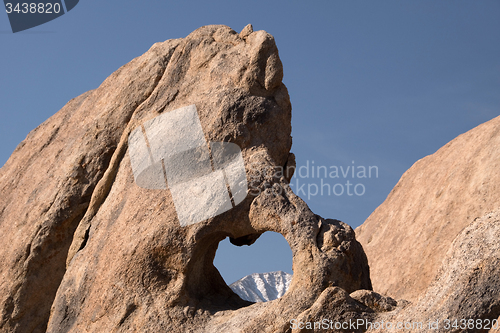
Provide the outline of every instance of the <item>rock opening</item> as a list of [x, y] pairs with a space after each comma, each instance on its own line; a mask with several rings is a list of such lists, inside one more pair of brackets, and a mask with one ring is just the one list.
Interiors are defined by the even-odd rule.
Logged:
[[220, 242], [214, 261], [214, 264], [221, 274], [228, 286], [243, 299], [254, 302], [263, 302], [276, 299], [284, 295], [292, 280], [292, 261], [293, 257], [291, 249], [285, 238], [277, 232], [266, 232], [261, 235], [250, 235], [234, 239], [228, 237]]

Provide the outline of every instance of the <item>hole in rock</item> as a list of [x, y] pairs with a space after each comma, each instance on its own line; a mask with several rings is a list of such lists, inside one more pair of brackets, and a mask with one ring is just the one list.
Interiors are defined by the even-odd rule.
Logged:
[[[263, 302], [273, 300], [283, 296], [291, 282], [293, 272], [292, 269], [292, 252], [288, 243], [284, 237], [280, 234], [275, 232], [264, 232], [251, 246], [245, 245], [239, 246], [233, 245], [228, 237], [219, 243], [218, 249], [214, 260], [214, 264], [229, 287], [244, 300], [255, 302]], [[232, 243], [243, 243], [237, 241]]]

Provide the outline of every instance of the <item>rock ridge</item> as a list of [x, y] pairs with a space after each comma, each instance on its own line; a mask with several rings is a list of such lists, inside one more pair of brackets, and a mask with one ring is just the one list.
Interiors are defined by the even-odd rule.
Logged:
[[435, 276], [452, 241], [475, 219], [499, 207], [500, 185], [500, 117], [497, 117], [459, 136], [445, 145], [435, 153], [419, 160], [406, 172], [385, 200], [356, 231], [357, 237], [363, 246], [368, 256], [374, 288], [378, 291], [396, 298], [403, 298], [414, 302], [424, 293]]

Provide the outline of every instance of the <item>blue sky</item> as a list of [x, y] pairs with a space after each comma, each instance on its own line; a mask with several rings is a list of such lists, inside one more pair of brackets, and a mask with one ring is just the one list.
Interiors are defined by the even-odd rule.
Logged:
[[[377, 166], [378, 178], [297, 178], [292, 181], [310, 185], [311, 192], [300, 193], [314, 212], [325, 217], [340, 219], [354, 227], [359, 226], [384, 199], [401, 176], [415, 161], [434, 152], [456, 136], [500, 114], [500, 1], [388, 1], [262, 1], [248, 2], [226, 1], [104, 1], [82, 0], [71, 12], [49, 23], [13, 35], [6, 14], [0, 14], [1, 61], [0, 66], [0, 165], [4, 164], [15, 147], [33, 129], [56, 112], [70, 99], [96, 87], [119, 67], [145, 52], [155, 42], [184, 37], [200, 26], [210, 24], [225, 24], [238, 31], [251, 22], [256, 30], [266, 30], [275, 37], [284, 67], [284, 83], [288, 86], [293, 108], [293, 151], [297, 157], [297, 166], [311, 165], [331, 167]], [[251, 273], [278, 270], [291, 271], [291, 252], [281, 235], [267, 233], [251, 247], [235, 248], [226, 241], [221, 243], [215, 263], [228, 283]], [[345, 190], [342, 195], [310, 195], [321, 181]], [[363, 195], [346, 195], [346, 181], [364, 189]]]

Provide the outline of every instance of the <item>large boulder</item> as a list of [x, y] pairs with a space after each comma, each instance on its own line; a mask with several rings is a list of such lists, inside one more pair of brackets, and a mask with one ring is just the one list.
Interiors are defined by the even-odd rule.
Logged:
[[457, 236], [476, 219], [500, 207], [500, 117], [497, 117], [459, 136], [431, 155], [417, 161], [403, 176], [385, 200], [356, 231], [357, 238], [363, 246], [368, 257], [374, 290], [393, 297], [415, 301], [424, 294], [435, 277], [450, 246]]
[[[273, 37], [264, 31], [254, 31], [249, 25], [239, 34], [225, 26], [204, 26], [184, 38], [155, 44], [150, 50], [113, 73], [100, 87], [71, 101], [60, 111], [28, 135], [0, 171], [0, 229], [4, 238], [0, 250], [2, 278], [0, 285], [0, 332], [223, 332], [288, 331], [290, 319], [321, 313], [322, 309], [338, 309], [339, 315], [354, 318], [373, 311], [347, 295], [359, 289], [371, 289], [367, 259], [351, 228], [345, 223], [316, 216], [288, 186], [295, 160], [291, 153], [291, 107], [286, 87], [282, 84], [283, 70]], [[265, 231], [280, 232], [292, 248], [294, 276], [290, 289], [282, 298], [271, 302], [252, 304], [239, 298], [226, 284], [213, 264], [218, 243], [228, 236], [235, 245], [251, 244]], [[212, 214], [209, 206], [195, 207], [190, 199], [206, 192], [192, 186], [185, 192], [172, 182], [160, 183], [167, 173], [183, 180], [195, 169], [199, 171], [207, 166], [230, 184], [242, 164], [246, 192], [242, 195], [231, 186], [224, 187], [232, 196], [229, 206]], [[211, 145], [175, 155], [176, 164], [170, 165], [168, 159], [148, 161], [159, 151], [155, 144], [162, 141], [153, 135], [163, 135], [177, 149], [169, 131], [154, 131], [165, 118], [172, 122], [170, 129], [184, 139]], [[235, 164], [216, 153], [232, 146]], [[200, 222], [181, 207], [194, 207], [205, 217]], [[179, 122], [179, 109], [191, 112], [190, 123]], [[215, 206], [221, 204], [221, 197], [208, 197]], [[229, 165], [223, 172], [217, 168], [219, 162]], [[207, 150], [212, 156], [211, 160], [204, 159]], [[189, 135], [196, 130], [196, 141]], [[194, 164], [179, 164], [190, 159]]]

